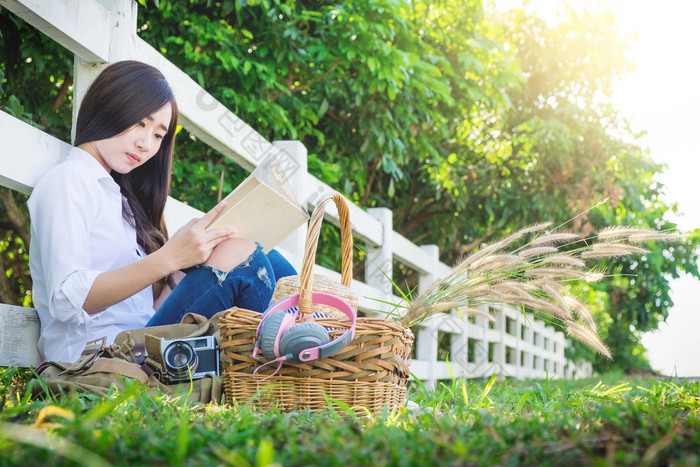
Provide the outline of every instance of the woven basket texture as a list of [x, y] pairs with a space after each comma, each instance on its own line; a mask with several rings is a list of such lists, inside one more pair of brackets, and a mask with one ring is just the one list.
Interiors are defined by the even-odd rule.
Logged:
[[391, 383], [383, 383], [353, 382], [276, 376], [272, 378], [274, 385], [268, 381], [260, 382], [248, 374], [230, 373], [224, 384], [226, 397], [241, 401], [253, 401], [256, 406], [267, 410], [276, 409], [286, 412], [296, 410], [325, 411], [331, 406], [342, 416], [350, 415], [343, 406], [333, 401], [339, 401], [350, 406], [356, 416], [363, 417], [369, 414], [375, 416], [379, 415], [385, 410], [391, 412], [404, 405], [406, 398], [406, 387], [398, 387]]
[[[255, 334], [261, 317], [259, 313], [237, 307], [226, 312], [219, 322], [221, 333], [220, 344], [225, 395], [227, 399], [245, 403], [251, 400], [258, 406], [269, 407], [272, 399], [280, 410], [285, 411], [301, 409], [322, 410], [328, 407], [326, 396], [357, 408], [358, 415], [366, 413], [364, 409], [375, 415], [381, 413], [385, 405], [390, 412], [405, 403], [406, 388], [409, 372], [411, 349], [414, 337], [410, 330], [391, 320], [371, 318], [357, 318], [355, 339], [342, 351], [330, 357], [306, 363], [285, 362], [277, 373], [264, 381], [260, 381], [275, 371], [276, 365], [272, 364], [262, 368], [253, 376], [255, 369], [267, 360], [261, 357], [254, 358], [252, 354], [255, 342]], [[349, 326], [348, 319], [323, 318], [314, 320], [320, 325], [333, 329], [329, 333], [332, 339], [342, 335]], [[277, 397], [280, 392], [284, 393], [284, 397]]]

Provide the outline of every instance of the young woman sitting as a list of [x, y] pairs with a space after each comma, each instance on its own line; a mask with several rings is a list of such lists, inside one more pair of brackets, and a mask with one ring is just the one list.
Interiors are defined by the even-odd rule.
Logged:
[[30, 267], [33, 280], [33, 301], [42, 323], [38, 349], [46, 360], [73, 362], [79, 357], [87, 342], [105, 336], [109, 344], [120, 331], [148, 326], [177, 323], [189, 311], [209, 317], [222, 310], [235, 306], [262, 311], [268, 306], [277, 278], [296, 273], [289, 263], [277, 252], [265, 255], [260, 245], [239, 237], [230, 229], [204, 230], [224, 206], [220, 204], [201, 218], [192, 220], [169, 238], [163, 219], [163, 211], [168, 194], [178, 109], [170, 86], [158, 69], [140, 62], [126, 61], [113, 64], [104, 69], [87, 91], [80, 108], [75, 131], [75, 144], [65, 161], [52, 168], [36, 185], [28, 203], [31, 220]]

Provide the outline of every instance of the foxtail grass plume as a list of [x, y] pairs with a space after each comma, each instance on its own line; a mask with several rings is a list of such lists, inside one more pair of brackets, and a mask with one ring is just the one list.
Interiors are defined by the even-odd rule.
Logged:
[[[629, 227], [610, 227], [601, 231], [596, 242], [591, 239], [583, 239], [571, 232], [549, 232], [550, 223], [528, 227], [484, 247], [459, 262], [448, 276], [436, 281], [404, 307], [398, 319], [404, 326], [411, 326], [434, 314], [455, 309], [462, 315], [481, 315], [493, 320], [482, 305], [507, 304], [544, 313], [560, 323], [569, 335], [589, 346], [606, 357], [611, 358], [610, 352], [597, 335], [596, 323], [590, 310], [578, 299], [568, 294], [566, 282], [574, 280], [598, 281], [604, 279], [604, 271], [586, 266], [588, 260], [649, 253], [648, 249], [628, 244], [646, 241], [669, 241], [680, 237], [675, 233], [660, 232]], [[524, 247], [510, 248], [515, 242], [525, 242]]]
[[581, 253], [581, 258], [593, 258], [614, 257], [618, 257], [636, 253], [641, 254], [649, 253], [649, 250], [636, 246], [618, 243], [599, 243], [592, 245], [591, 249]]
[[599, 232], [598, 237], [600, 241], [608, 241], [612, 240], [625, 239], [630, 242], [663, 241], [671, 241], [681, 239], [681, 234], [677, 232], [667, 232], [653, 231], [639, 228], [619, 226], [612, 226], [606, 228]]
[[518, 256], [525, 258], [529, 258], [537, 256], [541, 256], [548, 255], [553, 253], [557, 253], [560, 251], [556, 248], [551, 246], [540, 246], [532, 248], [528, 248], [519, 252]]
[[567, 319], [565, 322], [567, 333], [578, 340], [586, 344], [607, 358], [612, 359], [612, 356], [607, 346], [605, 346], [595, 332], [581, 324]]

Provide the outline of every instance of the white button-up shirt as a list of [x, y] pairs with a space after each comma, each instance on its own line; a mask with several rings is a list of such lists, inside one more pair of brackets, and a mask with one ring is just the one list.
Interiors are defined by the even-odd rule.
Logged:
[[41, 321], [41, 333], [37, 348], [46, 360], [73, 362], [79, 357], [87, 342], [105, 336], [110, 344], [119, 332], [144, 326], [154, 313], [151, 285], [133, 296], [91, 316], [83, 310], [83, 304], [95, 280], [100, 273], [116, 269], [138, 260], [144, 253], [137, 243], [135, 230], [122, 216], [123, 200], [119, 187], [98, 161], [81, 149], [73, 147], [66, 160], [50, 170], [36, 185], [28, 202], [31, 221], [31, 238], [29, 256], [33, 287], [32, 299]]

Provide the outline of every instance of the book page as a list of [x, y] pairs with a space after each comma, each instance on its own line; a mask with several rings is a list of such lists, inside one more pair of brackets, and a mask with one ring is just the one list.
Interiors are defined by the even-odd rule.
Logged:
[[255, 178], [277, 192], [282, 196], [286, 198], [303, 209], [297, 199], [289, 183], [283, 164], [283, 160], [290, 160], [271, 152], [251, 173], [250, 178]]
[[225, 198], [227, 203], [224, 210], [210, 225], [207, 230], [224, 227], [235, 228], [237, 237], [242, 237], [261, 244], [266, 252], [273, 248], [309, 219], [308, 213], [296, 199], [278, 161], [271, 154], [238, 187]]

